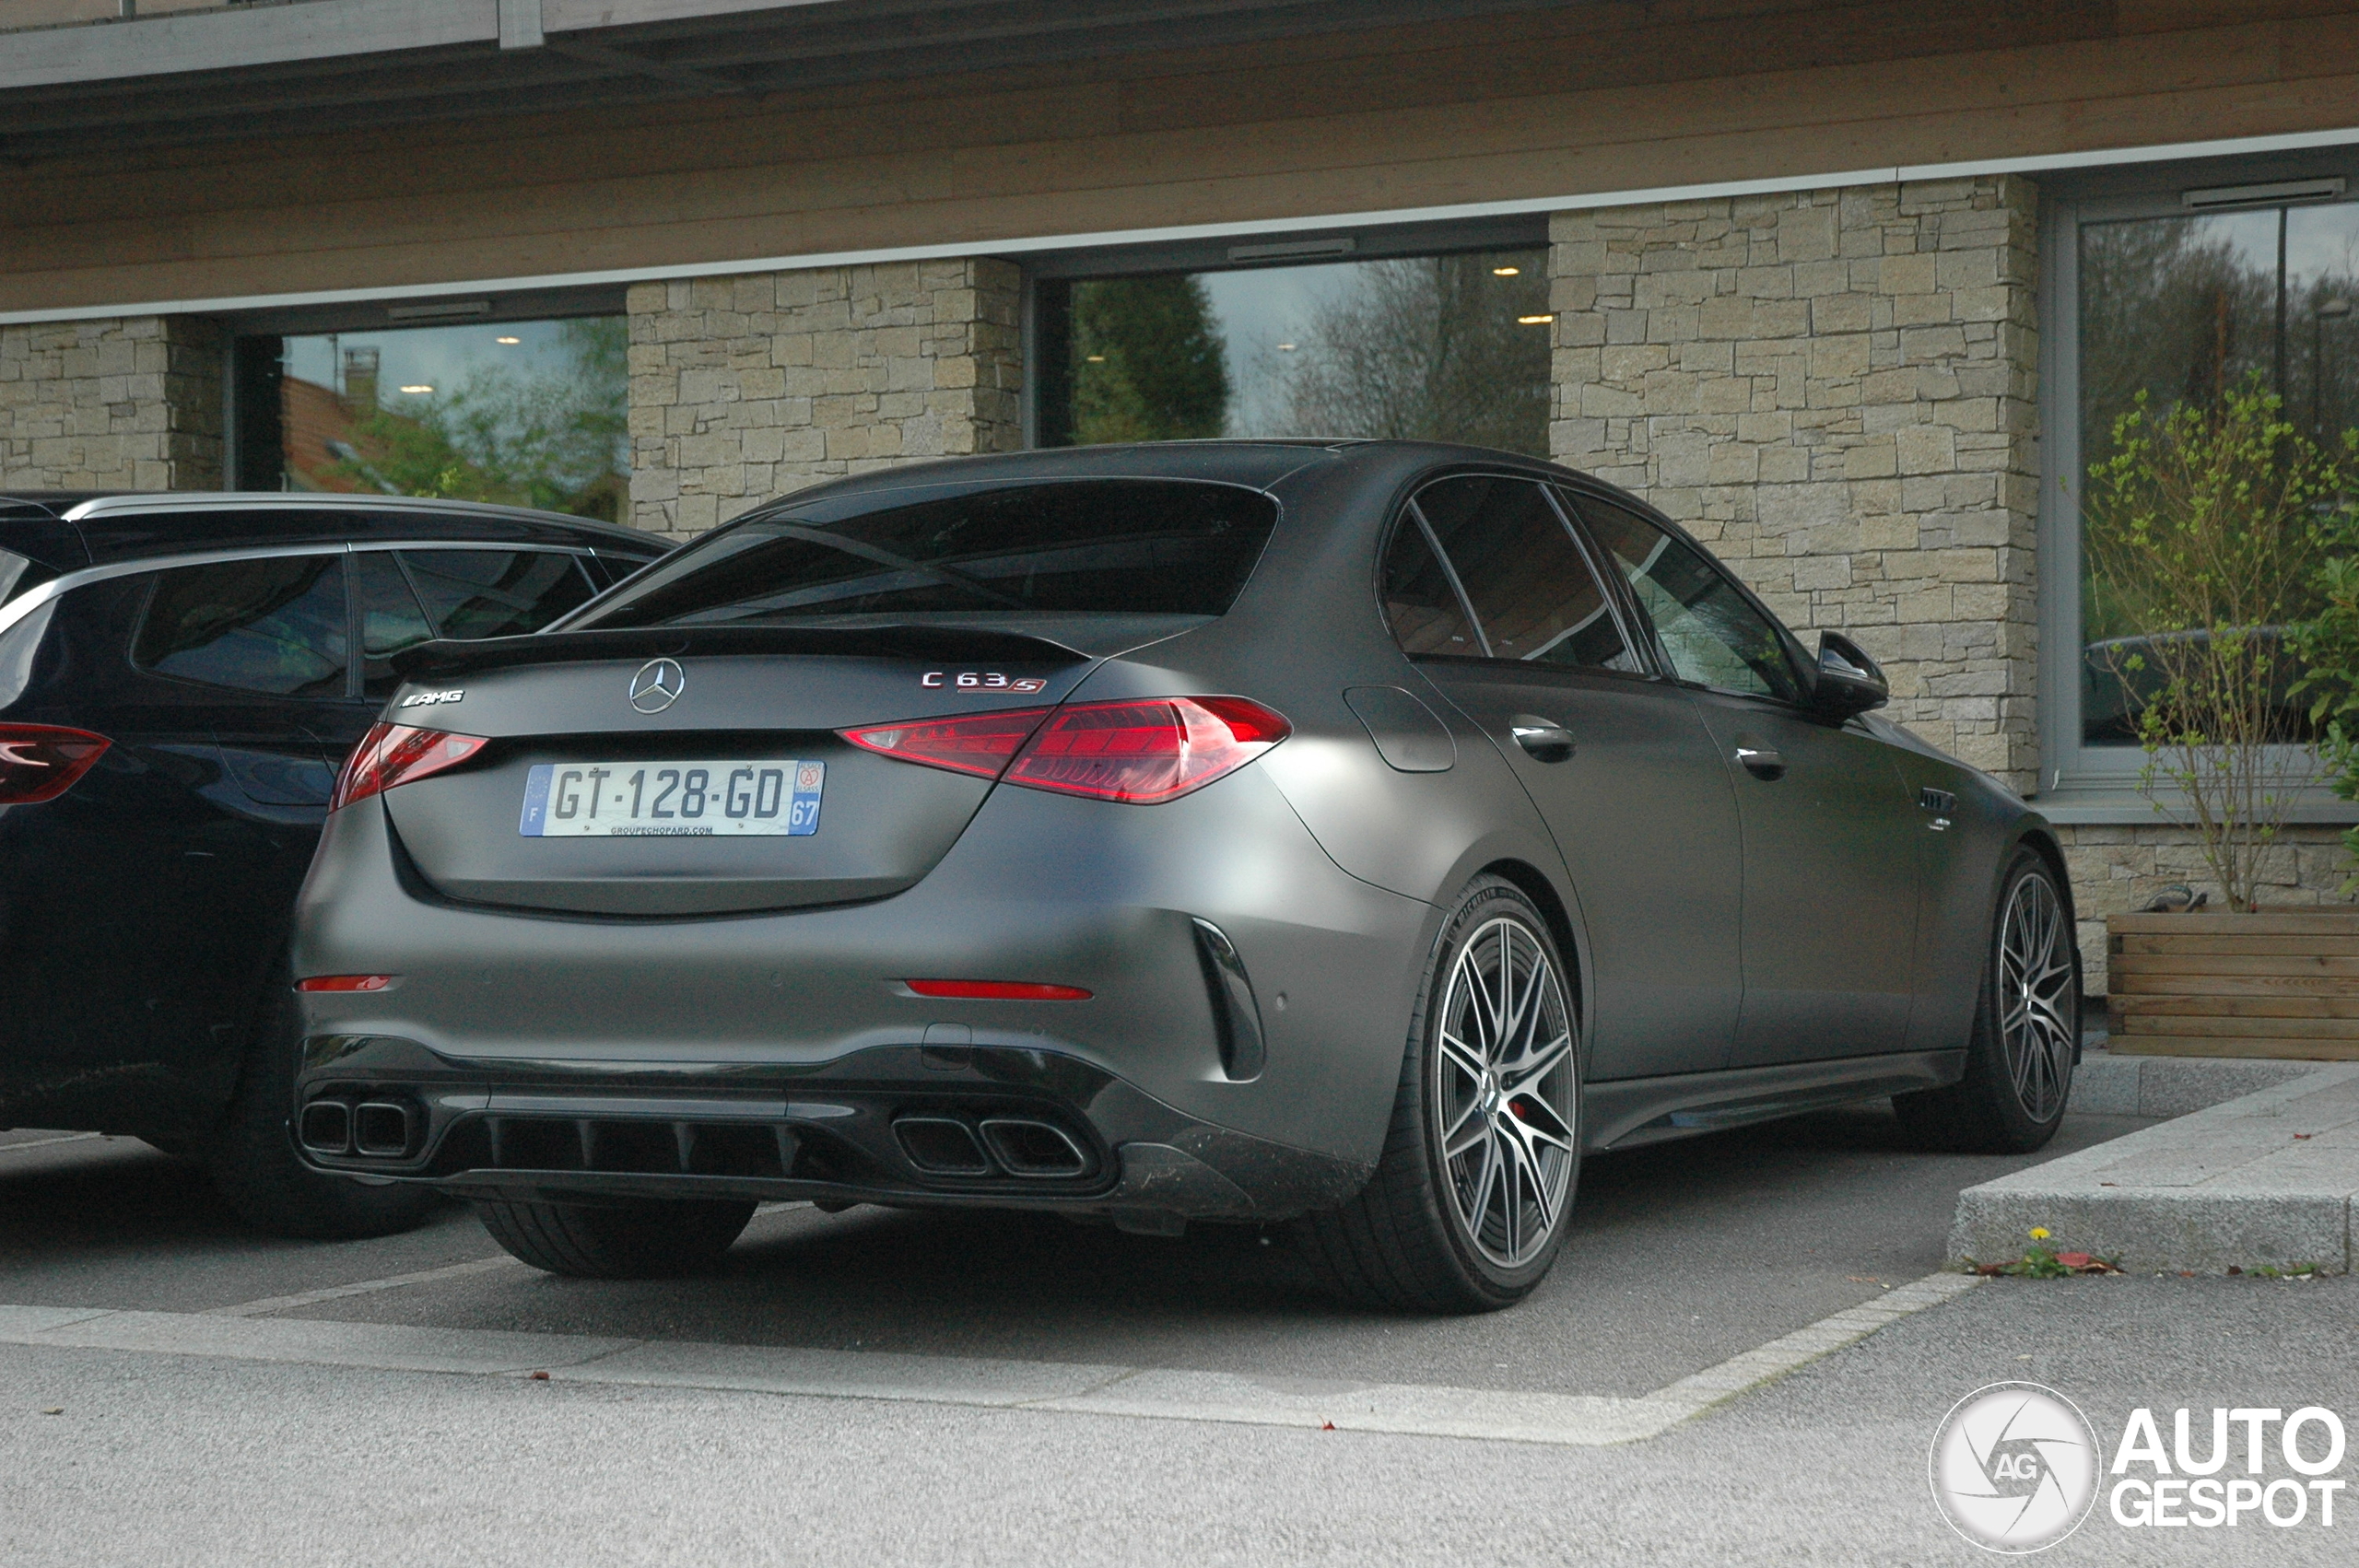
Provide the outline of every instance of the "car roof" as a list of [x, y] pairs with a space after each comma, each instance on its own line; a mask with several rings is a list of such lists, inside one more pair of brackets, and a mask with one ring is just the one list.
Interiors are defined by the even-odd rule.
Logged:
[[640, 532], [591, 519], [521, 508], [427, 497], [286, 492], [198, 492], [156, 493], [20, 491], [0, 496], [0, 544], [62, 572], [88, 565], [259, 545], [434, 540], [571, 545], [638, 556], [661, 555], [666, 542]]

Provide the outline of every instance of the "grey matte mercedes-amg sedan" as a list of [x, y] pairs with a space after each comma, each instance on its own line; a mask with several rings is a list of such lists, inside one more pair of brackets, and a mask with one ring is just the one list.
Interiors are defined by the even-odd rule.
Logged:
[[1625, 493], [1537, 461], [1435, 443], [1303, 441], [1116, 446], [953, 461], [831, 482], [754, 509], [534, 636], [414, 649], [382, 720], [347, 763], [298, 920], [294, 1140], [319, 1169], [429, 1184], [473, 1199], [503, 1246], [543, 1270], [601, 1277], [685, 1272], [725, 1251], [760, 1200], [1034, 1208], [1168, 1235], [1194, 1221], [1286, 1225], [1316, 1269], [1351, 1298], [1443, 1312], [1500, 1308], [1533, 1288], [1561, 1246], [1581, 1155], [1882, 1095], [1929, 1148], [2023, 1152], [2057, 1128], [2078, 1048], [2078, 957], [2059, 849], [2045, 822], [2001, 785], [1873, 716], [1887, 685], [1858, 646], [1828, 632], [1813, 656], [1686, 534]]

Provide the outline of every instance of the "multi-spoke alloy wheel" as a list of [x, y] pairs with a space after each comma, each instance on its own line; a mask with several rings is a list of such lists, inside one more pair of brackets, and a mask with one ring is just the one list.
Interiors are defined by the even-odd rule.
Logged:
[[1445, 923], [1420, 981], [1404, 1051], [1392, 1121], [1376, 1171], [1361, 1192], [1335, 1209], [1306, 1216], [1295, 1232], [1307, 1263], [1341, 1295], [1371, 1305], [1433, 1312], [1487, 1312], [1512, 1305], [1543, 1280], [1561, 1246], [1579, 1174], [1581, 1115], [1575, 982], [1567, 976], [1545, 919], [1520, 887], [1497, 876], [1474, 878]]
[[[2081, 1009], [2074, 925], [2055, 872], [2043, 857], [2025, 845], [2015, 849], [2000, 884], [1984, 967], [1959, 1080], [1946, 1086], [1895, 1095], [1893, 1109], [1910, 1138], [1925, 1149], [1988, 1153], [2027, 1153], [2042, 1146], [2055, 1134], [2069, 1099]], [[1954, 1005], [1951, 998], [1919, 995], [1919, 1007]]]
[[1492, 1263], [1511, 1270], [1531, 1261], [1552, 1237], [1564, 1209], [1577, 1161], [1574, 1124], [1578, 1091], [1569, 1012], [1555, 967], [1529, 928], [1510, 916], [1489, 919], [1459, 951], [1441, 1001], [1429, 1104], [1454, 1212], [1468, 1240]]
[[2025, 876], [2014, 883], [2001, 917], [1996, 952], [2000, 1044], [2013, 1090], [2025, 1113], [2036, 1122], [2051, 1121], [2063, 1104], [2077, 1025], [2077, 992], [2071, 936], [2054, 889], [2044, 876]]

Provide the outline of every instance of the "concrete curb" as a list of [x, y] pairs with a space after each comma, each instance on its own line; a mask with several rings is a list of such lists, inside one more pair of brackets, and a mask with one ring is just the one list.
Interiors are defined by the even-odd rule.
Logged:
[[2116, 1055], [2093, 1042], [2075, 1071], [2068, 1108], [2076, 1113], [2177, 1117], [2321, 1071], [2324, 1063], [2294, 1060]]
[[[2125, 1270], [2223, 1271], [2231, 1267], [2307, 1265], [2344, 1274], [2353, 1269], [2352, 1211], [2359, 1193], [2359, 1065], [2336, 1065], [2303, 1071], [2299, 1077], [1961, 1192], [1947, 1251], [1953, 1265], [2022, 1257], [2036, 1225], [2054, 1233], [2048, 1245], [2115, 1259]], [[2195, 1093], [2198, 1083], [2224, 1082], [2219, 1074], [2162, 1080], [2156, 1094]]]

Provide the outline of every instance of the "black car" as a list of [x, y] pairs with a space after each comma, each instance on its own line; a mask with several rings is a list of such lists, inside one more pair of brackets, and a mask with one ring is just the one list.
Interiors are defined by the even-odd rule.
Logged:
[[1529, 1292], [1556, 1254], [1581, 1154], [1885, 1094], [1926, 1143], [1991, 1150], [2036, 1148], [2058, 1125], [2076, 1051], [2077, 957], [2058, 844], [2020, 798], [1872, 714], [1887, 689], [1872, 659], [1834, 633], [1811, 653], [1691, 538], [1627, 495], [1564, 469], [1496, 452], [1422, 443], [1210, 442], [1043, 451], [913, 466], [805, 489], [706, 536], [537, 637], [412, 649], [393, 706], [348, 766], [297, 921], [299, 1141], [321, 1170], [374, 1174], [472, 1197], [510, 1251], [546, 1270], [597, 1276], [688, 1269], [727, 1248], [759, 1199], [1037, 1208], [1161, 1233], [1195, 1222], [1294, 1222], [1312, 1258], [1349, 1294], [1435, 1310], [1491, 1309]]
[[288, 1000], [282, 969], [288, 920], [342, 763], [396, 687], [390, 656], [428, 638], [475, 639], [535, 630], [663, 553], [661, 541], [591, 521], [492, 506], [381, 497], [218, 494], [0, 496], [0, 1124], [124, 1132], [205, 1162], [227, 1196], [253, 1223], [288, 1235], [352, 1235], [398, 1227], [423, 1212], [415, 1192], [320, 1176], [297, 1164], [286, 1133], [288, 1062], [254, 1051]]

